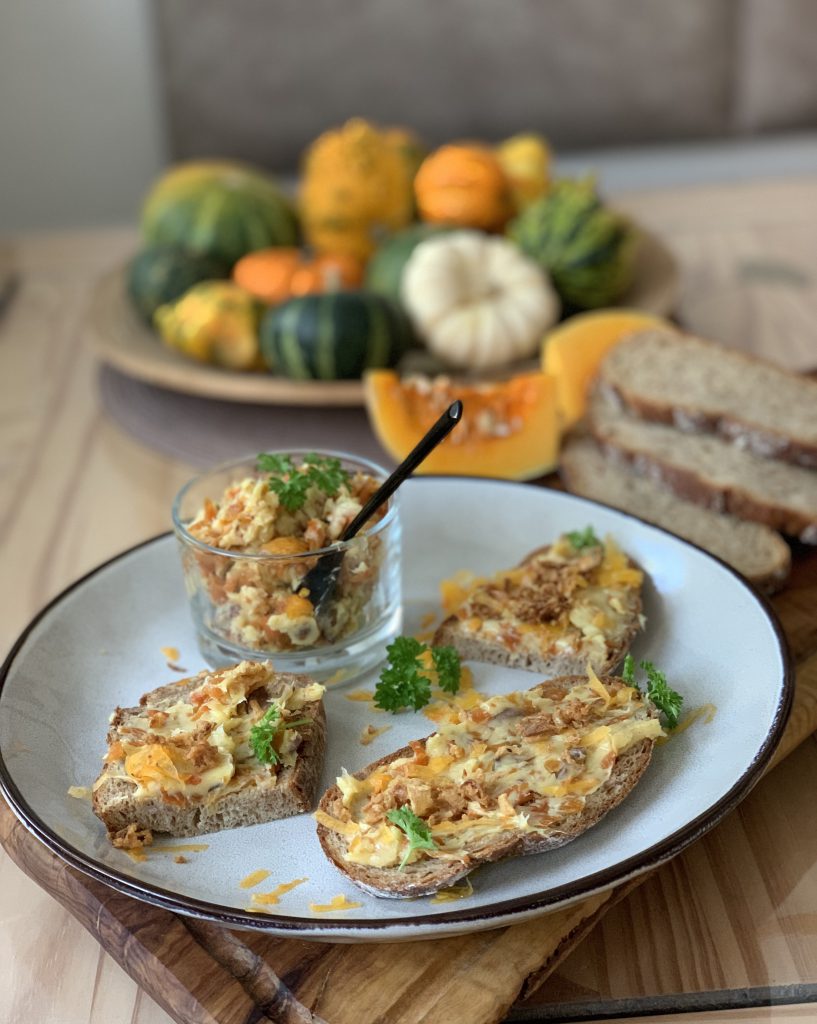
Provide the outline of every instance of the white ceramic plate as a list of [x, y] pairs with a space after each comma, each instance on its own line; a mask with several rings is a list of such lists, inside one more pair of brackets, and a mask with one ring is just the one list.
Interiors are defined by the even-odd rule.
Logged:
[[[483, 867], [473, 874], [474, 895], [454, 903], [382, 900], [363, 894], [323, 858], [310, 815], [202, 837], [208, 848], [178, 865], [171, 854], [152, 854], [140, 865], [111, 847], [88, 802], [67, 797], [69, 785], [89, 786], [98, 773], [110, 711], [169, 679], [162, 646], [179, 647], [181, 663], [192, 672], [201, 668], [172, 536], [159, 537], [108, 562], [63, 593], [29, 626], [9, 656], [0, 678], [0, 783], [15, 812], [36, 836], [71, 864], [129, 895], [173, 910], [228, 924], [302, 936], [373, 941], [438, 936], [498, 926], [528, 918], [610, 887], [663, 862], [710, 828], [750, 790], [782, 735], [794, 685], [780, 630], [769, 609], [731, 569], [703, 552], [647, 523], [582, 499], [536, 487], [473, 479], [427, 478], [409, 481], [403, 490], [405, 631], [415, 632], [426, 613], [437, 610], [438, 581], [465, 567], [482, 574], [506, 567], [561, 532], [592, 524], [599, 536], [609, 532], [650, 575], [645, 594], [647, 629], [634, 646], [635, 657], [652, 659], [686, 697], [686, 710], [711, 702], [718, 708], [710, 725], [700, 721], [655, 750], [652, 764], [630, 797], [588, 833], [560, 850]], [[329, 785], [342, 766], [354, 770], [434, 728], [421, 713], [389, 716], [347, 699], [343, 689], [327, 694], [330, 736], [322, 785]], [[237, 883], [257, 868], [272, 872], [256, 892], [302, 877], [308, 878], [262, 915], [249, 913], [250, 894]], [[475, 686], [489, 694], [536, 685], [537, 675], [473, 663]], [[309, 902], [325, 903], [341, 892], [362, 906], [335, 915], [312, 913]], [[369, 722], [393, 727], [368, 747], [359, 745], [360, 730]]]

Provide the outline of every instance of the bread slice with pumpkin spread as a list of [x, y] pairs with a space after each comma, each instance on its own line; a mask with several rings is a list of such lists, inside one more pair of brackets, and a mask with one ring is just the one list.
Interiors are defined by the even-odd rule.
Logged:
[[433, 644], [453, 646], [463, 658], [531, 670], [550, 676], [584, 673], [588, 661], [598, 673], [608, 672], [618, 664], [643, 626], [641, 591], [644, 575], [609, 536], [602, 542], [590, 528], [561, 535], [555, 543], [532, 552], [517, 567], [482, 579], [462, 574], [442, 584], [443, 607], [450, 613], [436, 631]]
[[323, 763], [326, 723], [322, 699], [324, 688], [308, 677], [275, 673], [271, 663], [244, 661], [233, 667], [212, 671], [160, 687], [142, 696], [138, 707], [116, 709], [111, 719], [104, 769], [93, 786], [93, 811], [104, 823], [113, 844], [125, 848], [150, 844], [153, 831], [181, 837], [263, 822], [311, 810]]
[[653, 702], [622, 678], [597, 677], [591, 668], [586, 676], [567, 676], [546, 682], [530, 690], [492, 697], [470, 710], [452, 710], [450, 717], [433, 735], [415, 742], [351, 775], [344, 773], [322, 798], [316, 815], [319, 840], [326, 855], [351, 881], [375, 896], [406, 898], [428, 895], [457, 881], [482, 863], [554, 849], [580, 836], [629, 795], [649, 764], [655, 740], [664, 734]]

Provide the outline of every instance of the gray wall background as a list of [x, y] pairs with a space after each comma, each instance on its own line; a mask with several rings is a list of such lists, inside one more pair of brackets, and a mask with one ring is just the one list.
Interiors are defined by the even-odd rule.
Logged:
[[304, 146], [319, 132], [356, 114], [416, 127], [431, 144], [468, 135], [493, 141], [520, 129], [537, 129], [552, 138], [564, 171], [597, 170], [608, 189], [817, 171], [817, 0], [0, 0], [0, 234], [40, 229], [134, 222], [148, 183], [170, 157], [237, 156], [291, 175]]
[[166, 161], [167, 153], [151, 6], [143, 0], [0, 0], [0, 234], [23, 230], [125, 222], [135, 219], [146, 184]]

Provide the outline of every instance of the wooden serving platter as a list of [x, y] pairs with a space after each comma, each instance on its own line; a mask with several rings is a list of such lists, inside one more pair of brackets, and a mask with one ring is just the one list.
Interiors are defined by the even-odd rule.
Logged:
[[[403, 944], [338, 944], [271, 938], [260, 933], [234, 932], [142, 904], [118, 893], [68, 867], [30, 835], [5, 805], [0, 803], [0, 841], [19, 866], [69, 909], [139, 984], [181, 1024], [244, 1024], [248, 1022], [311, 1022], [331, 1024], [418, 1024], [422, 1021], [480, 1024], [501, 1021], [511, 1011], [513, 1019], [558, 1019], [558, 1007], [548, 1000], [545, 981], [618, 902], [637, 897], [629, 894], [644, 882], [643, 878], [559, 912], [507, 928], [465, 936]], [[772, 602], [783, 624], [797, 667], [795, 701], [789, 725], [772, 766], [778, 764], [817, 728], [817, 551], [797, 553], [791, 582]], [[703, 841], [718, 844], [732, 819], [728, 819]], [[657, 880], [674, 870], [671, 863], [654, 873]], [[653, 951], [646, 945], [639, 949], [638, 958], [648, 960]], [[694, 857], [698, 844], [681, 856]], [[538, 994], [513, 1010], [515, 1002]]]
[[[89, 339], [96, 357], [128, 376], [173, 391], [236, 402], [290, 406], [361, 406], [365, 400], [361, 380], [341, 381], [296, 381], [266, 373], [229, 371], [190, 360], [164, 346], [159, 338], [135, 313], [126, 293], [126, 270], [120, 267], [102, 277], [94, 290], [88, 316]], [[636, 257], [636, 274], [634, 286], [620, 301], [619, 305], [638, 308], [660, 315], [673, 313], [679, 295], [680, 277], [675, 259], [662, 242], [642, 229]]]

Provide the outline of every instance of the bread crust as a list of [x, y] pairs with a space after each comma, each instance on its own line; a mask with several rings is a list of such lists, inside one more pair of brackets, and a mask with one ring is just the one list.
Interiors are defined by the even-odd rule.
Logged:
[[[644, 773], [651, 759], [655, 740], [643, 739], [623, 752], [617, 760], [606, 783], [587, 797], [582, 811], [562, 819], [558, 827], [544, 833], [506, 832], [485, 838], [468, 850], [465, 858], [448, 860], [420, 859], [402, 869], [372, 867], [348, 862], [342, 857], [347, 847], [346, 838], [318, 822], [317, 833], [323, 851], [336, 868], [362, 889], [374, 896], [401, 899], [430, 895], [458, 881], [480, 865], [511, 857], [540, 853], [557, 848], [577, 838], [626, 798]], [[412, 746], [406, 746], [381, 758], [355, 773], [353, 777], [362, 780], [376, 770], [402, 757], [411, 757]], [[585, 675], [559, 677], [534, 687], [531, 691], [546, 696], [550, 690], [568, 688], [587, 680]], [[336, 817], [342, 805], [342, 793], [334, 784], [321, 798], [319, 809]], [[649, 717], [657, 717], [655, 709], [647, 705]]]
[[[167, 802], [159, 796], [136, 797], [137, 783], [126, 778], [110, 776], [106, 767], [93, 788], [92, 805], [95, 814], [103, 821], [110, 837], [133, 824], [138, 828], [180, 837], [196, 836], [234, 827], [261, 823], [309, 811], [313, 805], [322, 769], [326, 742], [326, 718], [322, 699], [304, 704], [303, 715], [312, 719], [311, 723], [297, 727], [302, 739], [294, 765], [282, 768], [267, 780], [237, 788], [224, 787], [226, 791], [210, 800], [202, 799], [178, 805]], [[116, 708], [108, 735], [109, 744], [117, 736], [116, 727], [147, 706], [154, 707], [173, 704], [189, 695], [208, 673], [162, 686], [142, 696], [136, 708]], [[300, 688], [313, 682], [309, 677], [277, 673], [266, 688], [269, 696], [276, 696], [287, 683]]]
[[[559, 472], [563, 483], [570, 492], [602, 502], [652, 522], [711, 551], [732, 565], [764, 593], [771, 594], [780, 589], [787, 579], [790, 571], [791, 555], [789, 547], [775, 531], [761, 523], [752, 523], [750, 527], [765, 536], [770, 553], [764, 569], [752, 571], [749, 566], [719, 550], [717, 544], [707, 544], [701, 537], [688, 535], [677, 528], [674, 518], [676, 505], [671, 516], [658, 514], [644, 501], [621, 499], [620, 494], [611, 494], [600, 480], [598, 460], [605, 458], [604, 454], [593, 439], [574, 433], [563, 446]], [[661, 481], [641, 477], [622, 459], [607, 455], [605, 471], [620, 475], [620, 488], [627, 492], [637, 480], [641, 488], [654, 488], [659, 494], [676, 494], [669, 487], [661, 488]], [[693, 515], [704, 517], [717, 515], [726, 524], [735, 524], [734, 518], [690, 501], [687, 507]], [[592, 464], [587, 467], [586, 462], [592, 454]], [[702, 522], [702, 529], [706, 529], [708, 524]]]
[[809, 517], [792, 508], [764, 501], [737, 486], [723, 486], [693, 470], [669, 462], [643, 449], [636, 450], [614, 441], [596, 427], [591, 418], [590, 428], [600, 449], [609, 457], [631, 467], [637, 474], [667, 485], [677, 496], [714, 511], [729, 513], [737, 517], [760, 523], [809, 544], [817, 544], [817, 509], [813, 517]]
[[[605, 372], [606, 359], [599, 368], [597, 383], [602, 392], [617, 400], [629, 411], [640, 418], [673, 426], [685, 432], [703, 432], [715, 434], [758, 456], [776, 459], [807, 468], [817, 468], [817, 444], [809, 440], [792, 436], [753, 421], [750, 416], [742, 417], [725, 410], [721, 412], [708, 411], [690, 402], [660, 402], [638, 393], [618, 379], [613, 379], [609, 369]], [[773, 367], [765, 360], [751, 354], [728, 350], [728, 358], [748, 365], [768, 368], [774, 375], [780, 374], [814, 391], [814, 404], [817, 408], [817, 385], [802, 376], [778, 367]], [[713, 351], [725, 352], [721, 346], [696, 337], [685, 338], [679, 334], [681, 343], [692, 341]]]
[[[445, 645], [454, 647], [463, 659], [495, 664], [537, 672], [549, 677], [581, 674], [586, 671], [588, 656], [586, 651], [560, 654], [543, 653], [521, 650], [514, 651], [465, 630], [461, 621], [456, 615], [450, 615], [436, 629], [433, 640], [433, 645]], [[621, 636], [614, 644], [608, 638], [605, 660], [593, 666], [599, 674], [613, 670], [625, 656], [641, 627], [642, 602], [640, 592], [635, 595], [634, 609]], [[521, 568], [546, 548], [537, 548], [518, 563]], [[632, 560], [627, 559], [632, 568], [638, 568]]]

